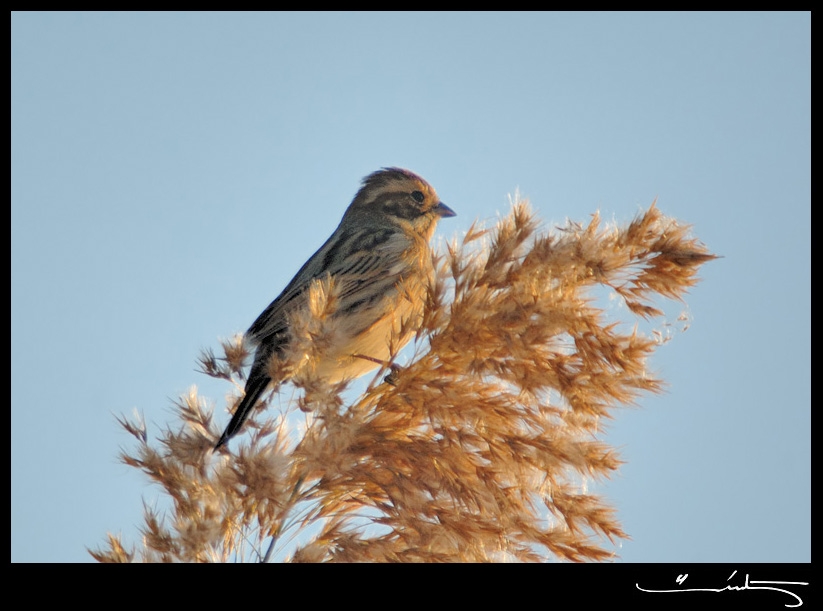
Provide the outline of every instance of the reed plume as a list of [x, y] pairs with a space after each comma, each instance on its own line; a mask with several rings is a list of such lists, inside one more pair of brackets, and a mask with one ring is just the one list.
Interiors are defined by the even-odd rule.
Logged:
[[[290, 378], [294, 393], [265, 394], [233, 451], [212, 452], [220, 433], [209, 406], [193, 389], [175, 404], [179, 420], [152, 441], [140, 419], [121, 419], [121, 424], [136, 440], [136, 448], [122, 452], [121, 461], [144, 472], [169, 497], [166, 512], [146, 505], [141, 544], [130, 547], [113, 535], [91, 555], [99, 561], [239, 561], [356, 562], [599, 561], [614, 557], [614, 541], [626, 537], [611, 507], [597, 495], [588, 493], [586, 482], [607, 477], [622, 464], [615, 451], [602, 440], [605, 422], [619, 406], [635, 404], [643, 392], [660, 392], [663, 382], [650, 373], [648, 360], [661, 338], [641, 331], [631, 321], [663, 320], [662, 300], [679, 300], [696, 281], [699, 266], [715, 257], [690, 234], [689, 227], [665, 216], [653, 205], [626, 226], [602, 227], [597, 214], [586, 225], [571, 223], [543, 231], [526, 201], [515, 201], [509, 214], [488, 231], [475, 225], [434, 259], [436, 274], [428, 289], [422, 325], [405, 367], [383, 367], [361, 394], [350, 400], [345, 381], [330, 386], [313, 369], [334, 331], [335, 285], [329, 280], [313, 283], [310, 309], [291, 320], [292, 338], [287, 352], [270, 364], [272, 379]], [[240, 338], [224, 342], [219, 357], [207, 350], [200, 357], [201, 371], [231, 383], [229, 406], [237, 404], [248, 354]], [[603, 308], [597, 299], [606, 294], [627, 307]]]

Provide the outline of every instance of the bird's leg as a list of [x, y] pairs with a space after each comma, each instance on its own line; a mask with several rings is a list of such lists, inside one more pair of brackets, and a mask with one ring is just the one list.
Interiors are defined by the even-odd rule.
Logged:
[[390, 371], [384, 378], [384, 382], [388, 383], [393, 386], [395, 386], [397, 381], [397, 377], [403, 368], [395, 363], [383, 361], [383, 360], [360, 354], [353, 354], [352, 357], [364, 359], [375, 363], [385, 368], [391, 369]]
[[402, 367], [396, 364], [392, 363], [389, 366], [391, 371], [384, 377], [384, 381], [392, 386], [396, 386], [399, 374], [403, 369]]

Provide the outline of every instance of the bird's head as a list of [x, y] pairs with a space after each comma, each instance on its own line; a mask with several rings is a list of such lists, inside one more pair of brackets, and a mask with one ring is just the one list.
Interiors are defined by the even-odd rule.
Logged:
[[455, 216], [455, 212], [441, 202], [434, 188], [422, 178], [409, 170], [391, 167], [379, 170], [365, 177], [359, 190], [346, 213], [346, 217], [350, 217], [352, 222], [359, 222], [382, 225], [389, 224], [412, 230], [430, 238], [439, 218]]

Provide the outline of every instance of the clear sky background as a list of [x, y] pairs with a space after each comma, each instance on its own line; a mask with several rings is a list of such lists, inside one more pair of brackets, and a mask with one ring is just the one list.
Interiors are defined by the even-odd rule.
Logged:
[[11, 561], [90, 561], [84, 547], [100, 545], [109, 531], [137, 541], [143, 500], [155, 501], [160, 491], [115, 458], [131, 440], [114, 421], [117, 414], [145, 413], [151, 435], [170, 420], [170, 401], [195, 383], [222, 408], [226, 388], [195, 372], [197, 352], [245, 329], [335, 228], [364, 175], [383, 166], [404, 166], [423, 175], [458, 216], [440, 223], [439, 237], [459, 236], [475, 219], [492, 220], [509, 210], [507, 196], [519, 187], [548, 227], [570, 219], [586, 222], [597, 209], [608, 220], [627, 222], [657, 198], [660, 210], [694, 226], [694, 234], [723, 258], [702, 266], [702, 281], [687, 297], [690, 328], [656, 351], [650, 367], [669, 383], [665, 395], [641, 397], [639, 409], [620, 409], [605, 435], [628, 463], [599, 489], [614, 506], [630, 539], [615, 549], [621, 562], [810, 562], [810, 13], [436, 13], [191, 14], [13, 13], [11, 20], [11, 422]]

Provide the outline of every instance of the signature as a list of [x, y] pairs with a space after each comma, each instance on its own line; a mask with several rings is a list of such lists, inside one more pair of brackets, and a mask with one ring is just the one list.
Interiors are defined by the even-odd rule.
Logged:
[[[656, 590], [643, 588], [636, 582], [637, 589], [644, 592], [656, 593], [687, 592], [693, 591], [710, 592], [753, 590], [770, 590], [784, 593], [792, 597], [796, 600], [796, 604], [785, 604], [784, 607], [797, 607], [802, 606], [803, 602], [799, 595], [784, 587], [776, 587], [779, 586], [807, 586], [809, 582], [779, 581], [772, 581], [750, 580], [747, 572], [745, 576], [745, 581], [743, 585], [727, 585], [721, 588], [689, 588]], [[676, 581], [678, 585], [683, 585], [688, 577], [688, 573], [678, 575]], [[727, 581], [731, 580], [737, 572], [737, 569], [729, 577]]]

